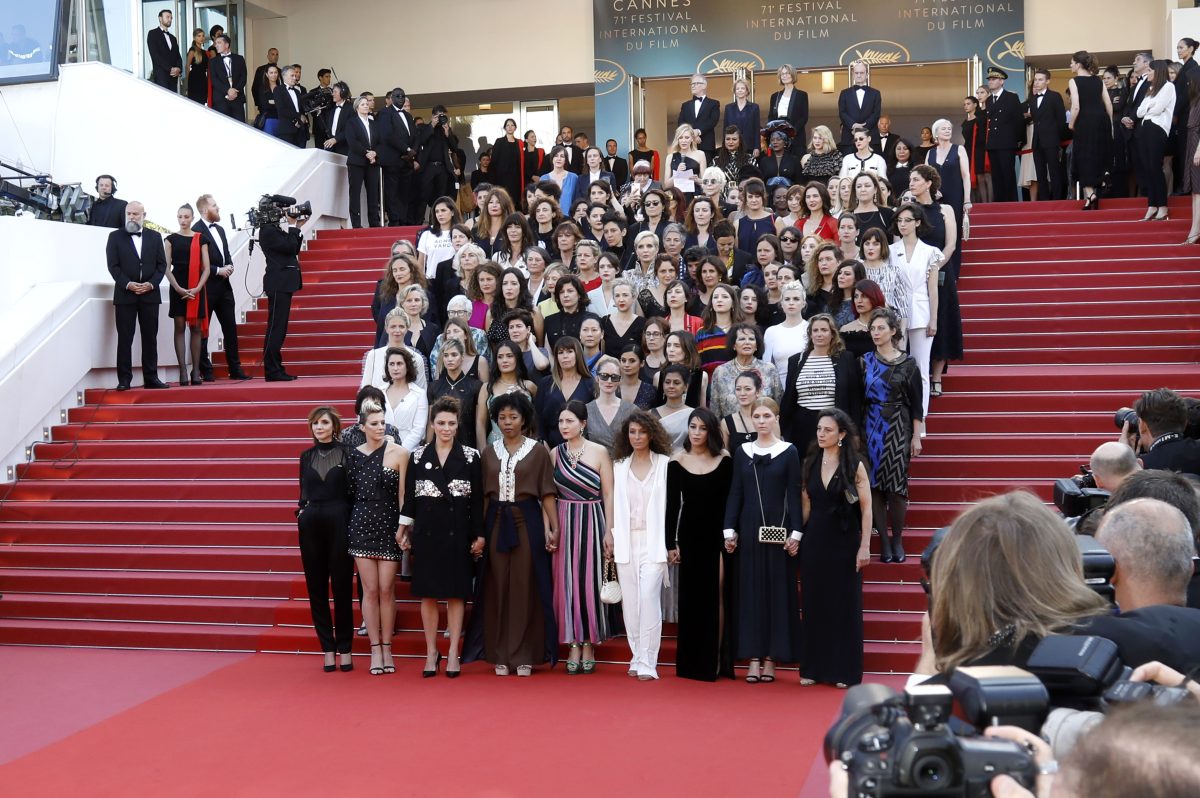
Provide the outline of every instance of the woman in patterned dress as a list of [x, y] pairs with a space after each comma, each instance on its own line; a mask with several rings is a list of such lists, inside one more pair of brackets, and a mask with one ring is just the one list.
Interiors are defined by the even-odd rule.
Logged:
[[561, 542], [553, 560], [554, 582], [554, 609], [559, 631], [559, 642], [571, 645], [566, 667], [568, 674], [593, 673], [595, 666], [594, 646], [610, 637], [607, 610], [600, 600], [603, 560], [602, 545], [606, 518], [612, 518], [613, 475], [611, 458], [605, 446], [587, 440], [583, 433], [588, 423], [588, 405], [573, 399], [559, 412], [558, 429], [564, 442], [553, 450], [554, 481], [558, 491], [557, 509]]
[[409, 457], [403, 446], [385, 439], [386, 414], [383, 407], [375, 398], [367, 398], [362, 405], [362, 427], [366, 442], [350, 451], [350, 495], [352, 507], [349, 529], [349, 553], [354, 557], [363, 591], [362, 610], [371, 646], [370, 675], [396, 672], [391, 649], [395, 612], [394, 581], [402, 555], [398, 542], [401, 534], [400, 513], [404, 479]]
[[870, 479], [873, 497], [873, 518], [881, 539], [881, 562], [904, 562], [907, 557], [901, 544], [908, 506], [908, 471], [910, 457], [920, 455], [924, 415], [921, 377], [915, 360], [895, 347], [902, 335], [899, 320], [893, 312], [884, 307], [872, 312], [869, 329], [876, 350], [862, 357], [865, 392], [865, 434], [870, 463]]

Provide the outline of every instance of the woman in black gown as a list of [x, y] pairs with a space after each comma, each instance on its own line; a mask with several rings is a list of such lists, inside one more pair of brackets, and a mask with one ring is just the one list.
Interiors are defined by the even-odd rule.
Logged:
[[186, 55], [187, 71], [187, 95], [189, 99], [202, 104], [207, 102], [209, 89], [208, 82], [208, 68], [209, 58], [204, 47], [205, 36], [203, 28], [196, 28], [193, 32], [193, 42]]
[[433, 442], [417, 448], [407, 472], [403, 506], [400, 517], [401, 535], [399, 543], [402, 550], [414, 552], [414, 562], [411, 593], [421, 599], [421, 615], [427, 649], [423, 677], [436, 676], [441, 657], [437, 647], [439, 613], [437, 600], [446, 599], [449, 642], [446, 676], [455, 679], [460, 673], [460, 648], [466, 599], [471, 595], [474, 575], [473, 557], [482, 556], [485, 543], [483, 517], [482, 460], [478, 451], [456, 441], [460, 420], [460, 406], [455, 398], [443, 397], [435, 402], [429, 413], [434, 436]]
[[523, 144], [515, 135], [517, 124], [514, 119], [509, 118], [504, 121], [504, 136], [498, 139], [492, 146], [491, 170], [493, 185], [503, 187], [511, 198], [520, 198], [522, 184], [521, 165], [521, 151]]
[[[202, 243], [201, 234], [191, 231], [194, 215], [191, 206], [186, 204], [176, 212], [181, 232], [169, 234], [165, 239], [165, 255], [170, 267], [167, 275], [170, 286], [169, 297], [169, 315], [174, 321], [174, 344], [180, 375], [180, 386], [202, 384], [200, 369], [202, 339], [207, 336], [208, 318], [207, 296], [205, 285], [210, 273], [209, 248]], [[189, 333], [192, 368], [189, 378], [186, 339]]]
[[720, 677], [734, 678], [732, 637], [731, 588], [721, 527], [732, 477], [732, 461], [723, 446], [719, 423], [712, 412], [700, 407], [690, 413], [688, 424], [688, 434], [683, 449], [667, 466], [666, 526], [669, 552], [679, 564], [679, 611], [676, 670], [679, 677], [713, 682]]
[[[350, 514], [347, 468], [348, 450], [338, 439], [341, 428], [341, 418], [334, 408], [322, 405], [309, 413], [308, 423], [315, 444], [300, 454], [299, 483], [300, 492], [296, 513], [300, 550], [313, 625], [324, 655], [324, 672], [335, 671], [335, 654], [340, 660], [340, 669], [347, 672], [353, 669], [351, 652], [354, 634], [352, 595], [353, 562], [348, 552], [347, 526]], [[329, 598], [331, 587], [335, 612], [331, 618]]]
[[1130, 181], [1130, 163], [1131, 133], [1120, 121], [1126, 115], [1126, 108], [1129, 97], [1129, 86], [1119, 67], [1112, 65], [1105, 67], [1102, 79], [1113, 113], [1112, 131], [1111, 135], [1112, 143], [1111, 177], [1105, 193], [1106, 197], [1127, 197]]
[[805, 460], [801, 473], [802, 503], [805, 525], [800, 562], [802, 605], [804, 609], [804, 656], [800, 670], [802, 686], [829, 682], [841, 688], [862, 682], [863, 661], [862, 569], [871, 561], [869, 548], [872, 525], [870, 483], [861, 457], [857, 430], [847, 414], [833, 407], [819, 413], [816, 434], [817, 447]]
[[1096, 75], [1098, 67], [1095, 57], [1086, 51], [1079, 51], [1072, 56], [1070, 67], [1075, 76], [1068, 83], [1071, 102], [1069, 127], [1073, 131], [1072, 162], [1075, 179], [1082, 185], [1083, 210], [1098, 209], [1099, 200], [1096, 192], [1111, 164], [1113, 111], [1111, 100], [1100, 79]]
[[[797, 553], [801, 536], [802, 514], [799, 489], [801, 461], [793, 445], [777, 438], [778, 408], [774, 400], [764, 397], [755, 402], [753, 418], [759, 439], [735, 449], [731, 488], [725, 512], [726, 551], [737, 556], [732, 560], [735, 577], [734, 598], [734, 635], [737, 659], [749, 659], [747, 682], [774, 682], [776, 663], [798, 661], [801, 657], [801, 637], [797, 589]], [[759, 541], [761, 527], [783, 527], [787, 543]]]

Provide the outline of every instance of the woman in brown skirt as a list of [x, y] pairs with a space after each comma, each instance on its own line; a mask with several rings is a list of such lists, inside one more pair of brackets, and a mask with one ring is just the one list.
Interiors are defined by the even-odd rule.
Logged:
[[468, 638], [468, 659], [483, 658], [494, 665], [497, 675], [504, 676], [515, 670], [519, 676], [530, 676], [535, 664], [556, 662], [558, 638], [552, 599], [551, 554], [557, 549], [558, 531], [553, 466], [549, 452], [532, 434], [536, 419], [534, 407], [524, 394], [510, 393], [495, 397], [490, 408], [491, 418], [503, 435], [482, 452], [487, 544], [482, 579]]

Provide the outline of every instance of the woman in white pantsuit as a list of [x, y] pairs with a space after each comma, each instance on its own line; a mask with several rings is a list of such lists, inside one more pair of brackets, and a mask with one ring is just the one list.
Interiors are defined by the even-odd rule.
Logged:
[[614, 442], [613, 525], [605, 540], [606, 557], [615, 560], [622, 591], [622, 612], [632, 656], [628, 673], [642, 681], [658, 679], [657, 664], [662, 632], [662, 612], [660, 596], [668, 564], [665, 517], [666, 477], [672, 442], [654, 414], [639, 410], [634, 412], [624, 421]]
[[943, 258], [940, 250], [920, 240], [917, 235], [928, 231], [929, 225], [922, 207], [914, 203], [908, 203], [901, 206], [895, 215], [893, 223], [897, 236], [894, 244], [888, 248], [891, 263], [900, 268], [911, 286], [909, 309], [898, 309], [899, 314], [906, 318], [906, 335], [908, 353], [916, 361], [921, 374], [924, 415], [928, 414], [930, 391], [930, 356], [934, 337], [937, 330], [938, 306], [938, 277]]

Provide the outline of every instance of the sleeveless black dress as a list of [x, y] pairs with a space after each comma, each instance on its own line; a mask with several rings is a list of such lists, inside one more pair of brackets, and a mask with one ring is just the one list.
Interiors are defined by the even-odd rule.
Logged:
[[1079, 111], [1075, 121], [1073, 139], [1073, 167], [1076, 178], [1082, 186], [1099, 187], [1112, 159], [1112, 128], [1103, 105], [1102, 94], [1105, 90], [1101, 78], [1089, 75], [1078, 75], [1073, 78], [1079, 95]]

